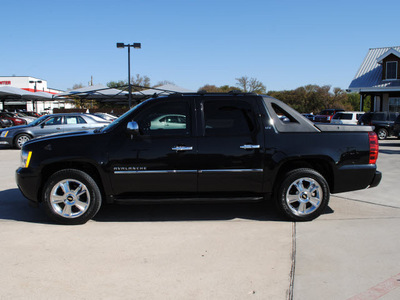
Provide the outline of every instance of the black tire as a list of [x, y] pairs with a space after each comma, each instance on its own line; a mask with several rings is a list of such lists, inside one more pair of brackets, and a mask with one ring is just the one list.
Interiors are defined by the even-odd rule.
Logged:
[[20, 134], [15, 138], [14, 143], [15, 148], [20, 149], [21, 149], [24, 143], [30, 140], [31, 140], [31, 136], [27, 134]]
[[291, 170], [283, 177], [283, 181], [280, 184], [276, 194], [277, 205], [280, 211], [288, 218], [293, 221], [309, 221], [318, 217], [325, 209], [329, 203], [330, 195], [329, 186], [323, 176], [315, 170], [306, 168]]
[[388, 136], [388, 131], [384, 128], [379, 128], [376, 133], [377, 133], [378, 139], [381, 140], [385, 140]]
[[102, 200], [100, 190], [94, 179], [89, 175], [82, 171], [74, 169], [64, 169], [55, 173], [49, 178], [44, 187], [43, 202], [47, 215], [54, 221], [60, 224], [69, 225], [74, 225], [83, 224], [94, 217], [100, 209]]

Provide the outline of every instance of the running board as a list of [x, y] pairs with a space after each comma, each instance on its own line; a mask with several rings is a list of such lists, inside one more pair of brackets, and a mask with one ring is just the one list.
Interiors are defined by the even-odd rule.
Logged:
[[132, 198], [134, 199], [126, 198], [114, 198], [114, 202], [120, 204], [143, 203], [171, 203], [204, 202], [210, 203], [227, 202], [253, 202], [260, 201], [264, 199], [264, 197], [238, 197], [216, 198], [207, 198], [195, 197], [193, 198]]

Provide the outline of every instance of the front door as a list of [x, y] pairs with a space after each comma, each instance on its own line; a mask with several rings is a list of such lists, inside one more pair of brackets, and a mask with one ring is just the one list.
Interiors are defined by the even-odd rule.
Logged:
[[240, 191], [245, 195], [249, 193], [262, 193], [263, 181], [263, 137], [261, 124], [258, 123], [256, 103], [250, 97], [244, 101], [240, 96], [233, 98], [233, 96], [225, 99], [214, 100], [205, 98], [201, 103], [200, 109], [202, 116], [202, 131], [201, 135], [198, 139], [198, 161], [199, 165], [198, 186], [198, 192], [203, 193], [223, 192], [226, 193], [232, 192], [241, 197]]
[[139, 112], [133, 116], [133, 121], [138, 122], [140, 134], [131, 136], [124, 130], [113, 137], [109, 146], [109, 156], [112, 187], [115, 194], [121, 196], [137, 195], [141, 193], [148, 195], [160, 194], [164, 197], [174, 193], [191, 193], [196, 191], [197, 180], [196, 151], [196, 140], [192, 135], [193, 127], [192, 106], [191, 99], [164, 99], [157, 101], [153, 101], [141, 107]]

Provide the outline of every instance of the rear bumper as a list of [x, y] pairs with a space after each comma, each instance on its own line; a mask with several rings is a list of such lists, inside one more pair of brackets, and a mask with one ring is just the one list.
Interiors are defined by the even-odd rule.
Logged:
[[382, 178], [382, 173], [378, 171], [377, 172], [376, 170], [375, 175], [370, 185], [369, 184], [369, 188], [375, 187], [378, 186]]
[[380, 183], [382, 176], [381, 172], [376, 170], [376, 165], [372, 164], [365, 165], [348, 165], [340, 167], [335, 174], [333, 190], [330, 192], [334, 193], [338, 193], [351, 191], [363, 189], [371, 187], [376, 187]]

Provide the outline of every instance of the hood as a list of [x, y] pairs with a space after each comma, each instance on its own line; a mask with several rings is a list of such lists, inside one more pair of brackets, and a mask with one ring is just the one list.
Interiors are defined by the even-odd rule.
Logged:
[[89, 136], [94, 134], [94, 130], [91, 130], [87, 131], [81, 131], [73, 132], [61, 133], [57, 133], [41, 136], [33, 139], [25, 143], [24, 145], [28, 145], [29, 144], [38, 142], [56, 140], [60, 140], [65, 138], [69, 138], [77, 136], [85, 136], [85, 135]]
[[15, 129], [15, 130], [24, 128], [31, 127], [31, 125], [27, 124], [29, 125], [25, 125], [13, 126], [1, 129], [0, 128], [0, 132], [5, 131], [10, 131]]

